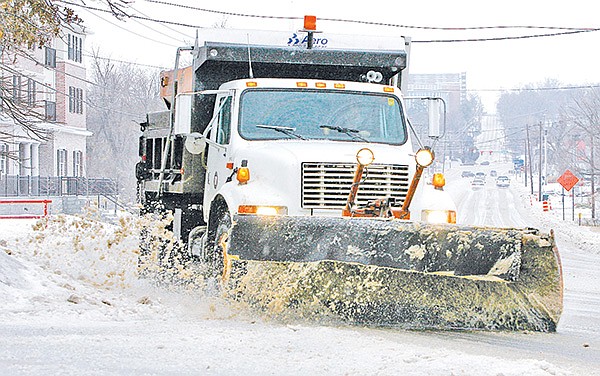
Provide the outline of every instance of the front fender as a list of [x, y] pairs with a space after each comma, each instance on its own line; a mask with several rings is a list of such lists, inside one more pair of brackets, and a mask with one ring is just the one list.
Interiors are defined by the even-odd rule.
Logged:
[[288, 207], [291, 201], [287, 194], [275, 188], [271, 185], [263, 184], [257, 181], [251, 181], [245, 184], [239, 184], [236, 180], [225, 184], [216, 194], [222, 196], [227, 204], [231, 214], [237, 214], [239, 205], [253, 205], [276, 206], [284, 206]]
[[457, 212], [457, 208], [455, 203], [449, 193], [443, 190], [436, 189], [431, 185], [427, 184], [422, 186], [418, 189], [410, 208], [411, 215], [411, 219], [420, 221], [424, 219], [420, 217], [423, 210], [444, 210]]

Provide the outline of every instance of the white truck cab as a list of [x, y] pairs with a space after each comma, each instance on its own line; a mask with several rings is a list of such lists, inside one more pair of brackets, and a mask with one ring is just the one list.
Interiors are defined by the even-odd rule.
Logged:
[[[398, 87], [339, 81], [284, 79], [248, 79], [234, 81], [222, 85], [216, 99], [218, 115], [208, 135], [207, 175], [203, 205], [208, 208], [219, 194], [228, 204], [229, 210], [237, 213], [241, 207], [248, 212], [269, 209], [286, 215], [325, 215], [340, 216], [346, 202], [353, 177], [357, 151], [363, 148], [370, 148], [376, 158], [368, 168], [368, 177], [361, 185], [358, 198], [362, 203], [382, 197], [391, 197], [401, 202], [406, 194], [414, 168], [413, 147], [409, 136]], [[238, 181], [234, 170], [246, 166], [250, 176], [247, 181]]]

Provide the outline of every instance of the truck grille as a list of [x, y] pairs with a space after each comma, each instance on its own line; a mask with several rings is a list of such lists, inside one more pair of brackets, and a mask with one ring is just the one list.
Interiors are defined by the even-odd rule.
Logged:
[[[356, 165], [349, 163], [302, 163], [302, 207], [306, 209], [316, 209], [320, 208], [341, 209], [345, 207], [355, 171]], [[381, 198], [390, 197], [394, 198], [398, 204], [402, 203], [409, 187], [408, 166], [402, 165], [393, 165], [373, 164], [367, 167], [363, 177], [367, 179], [359, 187], [357, 198], [358, 204], [363, 205], [370, 201]]]

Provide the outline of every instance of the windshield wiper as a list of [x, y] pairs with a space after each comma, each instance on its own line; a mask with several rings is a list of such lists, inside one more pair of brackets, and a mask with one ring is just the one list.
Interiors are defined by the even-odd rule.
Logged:
[[257, 124], [256, 127], [266, 129], [271, 129], [285, 134], [289, 136], [295, 137], [299, 139], [305, 140], [307, 139], [303, 137], [295, 132], [296, 128], [281, 126], [276, 126]]
[[358, 134], [360, 131], [356, 129], [347, 128], [335, 126], [325, 125], [321, 125], [320, 128], [324, 129], [328, 129], [335, 130], [341, 133], [347, 134], [349, 136], [353, 139], [355, 139], [367, 142], [369, 141]]

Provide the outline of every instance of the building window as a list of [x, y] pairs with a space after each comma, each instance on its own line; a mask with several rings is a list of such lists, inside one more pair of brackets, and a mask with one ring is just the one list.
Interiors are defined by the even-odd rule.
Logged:
[[45, 64], [47, 67], [54, 68], [56, 67], [56, 52], [55, 48], [45, 47]]
[[83, 176], [83, 162], [82, 164], [83, 158], [83, 152], [78, 150], [74, 150], [76, 151], [73, 151], [73, 175], [77, 177], [79, 177]]
[[62, 177], [67, 175], [67, 150], [65, 149], [58, 149], [57, 152], [57, 176]]
[[52, 101], [45, 101], [45, 119], [49, 121], [56, 121], [56, 103]]
[[82, 38], [68, 33], [68, 59], [77, 62], [82, 62]]
[[76, 112], [80, 114], [83, 114], [83, 89], [77, 89], [76, 92]]
[[0, 146], [0, 174], [7, 174], [8, 172], [8, 158], [7, 160], [8, 154], [8, 145], [5, 143], [1, 143]]
[[83, 89], [70, 86], [69, 89], [69, 112], [79, 114], [83, 114]]
[[36, 101], [36, 83], [33, 79], [29, 78], [28, 77], [27, 94], [27, 102], [29, 106], [34, 106]]
[[19, 75], [13, 75], [13, 81], [12, 94], [14, 102], [20, 102], [21, 98], [21, 76]]

